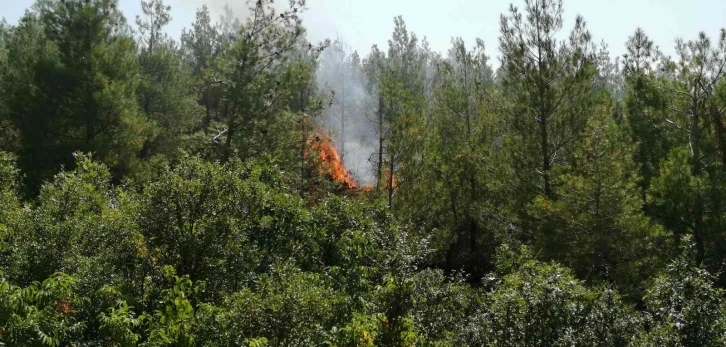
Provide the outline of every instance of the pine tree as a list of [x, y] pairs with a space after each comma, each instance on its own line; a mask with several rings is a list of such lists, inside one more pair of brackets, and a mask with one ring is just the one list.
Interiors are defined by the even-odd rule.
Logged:
[[[449, 233], [440, 236], [445, 238], [443, 247], [447, 247], [447, 266], [465, 265], [468, 271], [481, 272], [487, 252], [481, 249], [481, 244], [490, 245], [494, 238], [489, 233], [491, 218], [487, 218], [493, 200], [487, 187], [492, 178], [486, 168], [490, 165], [494, 122], [483, 101], [483, 89], [490, 88], [493, 82], [492, 71], [481, 40], [471, 49], [467, 49], [463, 40], [459, 38], [452, 40], [452, 46], [445, 60], [439, 61], [427, 117], [426, 146], [419, 181], [405, 192], [410, 209], [401, 211], [408, 219], [419, 221], [422, 228], [441, 228]], [[494, 250], [484, 246], [489, 252]]]
[[[221, 94], [218, 119], [222, 128], [218, 135], [224, 137], [220, 155], [223, 160], [227, 160], [236, 152], [242, 158], [247, 158], [270, 152], [282, 141], [292, 141], [289, 135], [284, 129], [293, 129], [296, 120], [283, 115], [293, 91], [293, 87], [300, 73], [304, 73], [300, 66], [290, 63], [296, 49], [300, 48], [301, 40], [305, 31], [301, 24], [300, 14], [303, 3], [294, 1], [283, 13], [277, 13], [272, 5], [272, 1], [258, 1], [249, 9], [253, 14], [242, 27], [240, 34], [224, 51], [224, 55], [217, 63], [215, 70], [218, 74]], [[307, 49], [320, 51], [319, 47], [308, 44]]]
[[138, 81], [138, 69], [135, 44], [127, 34], [124, 18], [116, 8], [116, 2], [109, 0], [73, 1], [50, 1], [38, 3], [34, 12], [27, 14], [18, 30], [18, 35], [9, 48], [9, 71], [15, 76], [8, 79], [9, 83], [19, 82], [17, 91], [8, 98], [8, 109], [22, 138], [19, 166], [27, 173], [29, 188], [33, 191], [63, 165], [70, 167], [74, 164], [72, 153], [76, 150], [92, 152], [111, 168], [117, 178], [130, 169], [146, 135], [147, 123], [138, 115], [135, 94]]
[[211, 70], [222, 49], [222, 42], [226, 43], [223, 47], [228, 47], [229, 43], [221, 38], [217, 27], [212, 23], [208, 8], [204, 5], [196, 11], [196, 19], [190, 30], [184, 29], [181, 35], [181, 50], [187, 62], [191, 67], [192, 75], [194, 82], [194, 89], [198, 94], [199, 103], [204, 109], [204, 117], [198, 129], [207, 134], [212, 123], [216, 116], [220, 102], [221, 94], [221, 87], [217, 76]]
[[601, 91], [594, 112], [582, 134], [582, 138], [573, 154], [573, 164], [559, 168], [554, 192], [558, 199], [548, 199], [543, 196], [538, 197], [533, 205], [533, 213], [552, 224], [554, 231], [537, 240], [538, 246], [545, 258], [555, 259], [572, 268], [581, 277], [595, 282], [600, 281], [615, 282], [627, 294], [639, 296], [653, 268], [657, 268], [663, 263], [656, 254], [666, 246], [663, 230], [642, 213], [643, 202], [636, 184], [637, 170], [632, 158], [633, 146], [624, 130], [615, 121], [612, 116], [615, 104], [608, 93]]
[[590, 92], [594, 76], [594, 55], [589, 33], [586, 28], [584, 19], [578, 16], [568, 41], [559, 43], [556, 36], [562, 28], [562, 0], [525, 0], [525, 16], [515, 7], [511, 6], [509, 17], [502, 15], [500, 45], [503, 72], [500, 76], [503, 100], [494, 104], [505, 114], [511, 130], [512, 149], [516, 168], [517, 179], [521, 182], [521, 194], [526, 199], [531, 199], [538, 193], [550, 198], [554, 197], [551, 170], [567, 160], [572, 147], [586, 123], [586, 98]]
[[162, 40], [163, 37], [162, 32], [163, 27], [167, 25], [172, 19], [169, 13], [171, 6], [165, 6], [162, 0], [150, 0], [148, 1], [141, 1], [143, 17], [137, 15], [136, 20], [137, 25], [139, 28], [141, 45], [145, 45], [146, 52], [154, 52], [155, 44]]
[[145, 143], [140, 155], [144, 159], [155, 158], [147, 163], [152, 163], [158, 160], [171, 160], [177, 157], [180, 150], [188, 147], [188, 138], [201, 123], [203, 111], [196, 99], [196, 94], [193, 89], [192, 69], [185, 63], [176, 43], [169, 38], [160, 34], [171, 19], [169, 13], [170, 7], [164, 5], [161, 0], [142, 1], [143, 16], [138, 16], [136, 21], [141, 34], [138, 58], [140, 70], [140, 83], [136, 94], [141, 111], [152, 123], [153, 134]]
[[[715, 87], [723, 78], [726, 72], [726, 32], [722, 32], [719, 47], [713, 47], [708, 37], [702, 32], [696, 40], [689, 41], [677, 40], [676, 47], [679, 58], [678, 62], [665, 62], [665, 73], [659, 87], [666, 96], [663, 104], [667, 111], [663, 121], [674, 130], [677, 147], [669, 153], [669, 161], [671, 165], [681, 162], [678, 158], [679, 153], [688, 153], [688, 164], [693, 187], [677, 187], [692, 194], [686, 200], [659, 201], [672, 206], [677, 205], [684, 223], [673, 227], [676, 237], [687, 232], [693, 234], [698, 264], [706, 260], [707, 239], [720, 242], [723, 238], [719, 221], [722, 214], [721, 202], [723, 198], [721, 190], [723, 180], [720, 165], [718, 128], [713, 108], [718, 108], [718, 101], [714, 96]], [[673, 189], [660, 184], [658, 195], [662, 196]], [[675, 212], [666, 210], [660, 211], [667, 220]], [[663, 176], [660, 183], [665, 184], [669, 179]], [[718, 223], [709, 228], [710, 220]], [[690, 205], [683, 205], [687, 200]], [[667, 175], [668, 171], [660, 174]]]
[[627, 52], [624, 56], [624, 75], [627, 87], [625, 98], [626, 121], [632, 138], [637, 144], [633, 157], [639, 166], [639, 183], [644, 203], [652, 178], [658, 175], [659, 166], [673, 147], [678, 134], [674, 133], [675, 129], [669, 126], [662, 121], [665, 116], [665, 95], [658, 86], [659, 81], [657, 71], [661, 54], [642, 29], [638, 28], [634, 34], [628, 39], [626, 46]]
[[381, 81], [383, 101], [386, 110], [382, 120], [384, 124], [382, 129], [386, 140], [385, 152], [383, 160], [384, 166], [383, 170], [389, 208], [393, 206], [393, 196], [401, 183], [405, 181], [407, 177], [413, 179], [418, 169], [422, 141], [425, 83], [425, 67], [427, 58], [419, 44], [417, 36], [409, 32], [401, 16], [394, 18], [395, 27], [392, 37], [389, 41], [389, 47], [386, 63], [386, 71], [382, 74]]

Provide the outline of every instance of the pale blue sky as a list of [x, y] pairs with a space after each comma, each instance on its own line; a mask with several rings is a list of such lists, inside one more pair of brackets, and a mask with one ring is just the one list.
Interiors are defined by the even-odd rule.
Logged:
[[[507, 11], [510, 2], [521, 7], [523, 0], [323, 0], [308, 0], [304, 19], [311, 39], [315, 41], [340, 36], [363, 55], [367, 54], [373, 43], [386, 48], [393, 26], [393, 16], [402, 15], [410, 30], [421, 36], [426, 36], [433, 49], [442, 52], [449, 48], [451, 37], [461, 36], [471, 45], [477, 36], [485, 40], [489, 56], [497, 56], [498, 50], [499, 15]], [[610, 47], [611, 55], [623, 54], [625, 40], [640, 25], [666, 54], [673, 54], [674, 39], [679, 36], [685, 39], [695, 38], [699, 31], [704, 31], [716, 41], [720, 28], [726, 27], [726, 0], [565, 0], [565, 29], [570, 30], [576, 14], [583, 15], [596, 41], [604, 40]], [[165, 0], [172, 8], [173, 20], [167, 31], [177, 39], [183, 27], [189, 27], [194, 18], [196, 8], [204, 4], [208, 5], [216, 18], [226, 0]], [[32, 3], [32, 0], [0, 0], [0, 15], [13, 24]], [[131, 23], [140, 10], [140, 0], [119, 0], [120, 7]], [[243, 15], [244, 0], [237, 0], [228, 2]]]

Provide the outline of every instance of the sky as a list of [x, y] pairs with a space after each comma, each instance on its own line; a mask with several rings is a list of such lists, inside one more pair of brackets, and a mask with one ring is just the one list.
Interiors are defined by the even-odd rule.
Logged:
[[[314, 42], [340, 37], [363, 56], [367, 55], [372, 45], [377, 44], [385, 50], [393, 29], [393, 17], [402, 15], [409, 30], [421, 38], [426, 37], [432, 49], [444, 53], [450, 46], [452, 37], [461, 37], [472, 47], [476, 37], [482, 38], [486, 44], [488, 54], [495, 58], [498, 54], [499, 19], [501, 14], [507, 12], [510, 3], [522, 7], [525, 0], [307, 0], [307, 9], [303, 16], [309, 39]], [[686, 40], [695, 38], [702, 30], [716, 42], [721, 27], [726, 27], [726, 0], [564, 0], [564, 31], [569, 32], [577, 14], [584, 16], [595, 42], [606, 42], [613, 57], [623, 55], [626, 40], [638, 27], [642, 27], [654, 42], [668, 55], [674, 55], [674, 41], [678, 36]], [[240, 17], [244, 16], [245, 0], [165, 0], [166, 4], [172, 6], [172, 22], [166, 30], [174, 38], [179, 38], [182, 28], [189, 27], [194, 20], [196, 8], [206, 3], [216, 19], [227, 1]], [[0, 17], [4, 17], [10, 23], [16, 23], [18, 19], [31, 4], [33, 0], [0, 0]], [[140, 10], [140, 0], [119, 0], [119, 5], [131, 24]]]

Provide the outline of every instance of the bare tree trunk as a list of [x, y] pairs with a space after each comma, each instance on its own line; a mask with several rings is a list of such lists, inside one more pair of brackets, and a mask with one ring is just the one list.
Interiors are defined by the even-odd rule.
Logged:
[[340, 152], [341, 157], [341, 161], [344, 165], [345, 161], [345, 139], [346, 141], [345, 134], [345, 107], [346, 103], [345, 86], [345, 80], [343, 80], [341, 104], [341, 154]]

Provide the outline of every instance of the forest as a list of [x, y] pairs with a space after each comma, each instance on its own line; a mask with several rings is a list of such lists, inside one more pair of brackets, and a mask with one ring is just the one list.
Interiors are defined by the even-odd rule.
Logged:
[[622, 56], [612, 57], [606, 44], [596, 42], [580, 15], [566, 28], [562, 0], [517, 0], [500, 18], [499, 42], [452, 40], [449, 51], [437, 52], [407, 27], [403, 17], [391, 18], [391, 38], [365, 52], [352, 51], [343, 38], [311, 42], [301, 17], [308, 5], [302, 0], [251, 0], [247, 16], [239, 17], [228, 7], [218, 19], [203, 5], [177, 40], [166, 34], [171, 8], [161, 0], [141, 0], [142, 15], [126, 19], [115, 0], [36, 0], [17, 23], [0, 22], [0, 346], [725, 346], [726, 337], [726, 29], [713, 39], [702, 32], [674, 42], [676, 56], [666, 56], [642, 29], [634, 28]]

